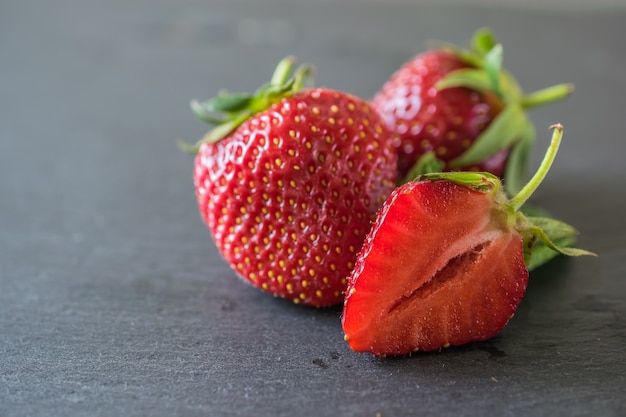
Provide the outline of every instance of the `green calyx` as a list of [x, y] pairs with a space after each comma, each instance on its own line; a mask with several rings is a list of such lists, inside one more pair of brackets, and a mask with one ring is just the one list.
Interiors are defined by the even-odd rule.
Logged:
[[521, 209], [546, 176], [555, 158], [560, 145], [563, 132], [563, 125], [557, 124], [552, 126], [553, 132], [552, 139], [544, 158], [537, 171], [528, 182], [514, 197], [507, 199], [501, 188], [501, 182], [499, 178], [489, 173], [479, 172], [440, 172], [425, 174], [418, 177], [417, 181], [428, 180], [447, 180], [480, 191], [490, 193], [505, 215], [508, 226], [514, 227], [523, 238], [524, 258], [528, 269], [532, 270], [548, 261], [559, 254], [570, 256], [595, 255], [594, 253], [585, 250], [572, 247], [576, 241], [577, 229], [561, 221], [543, 216], [534, 216], [522, 214]]
[[514, 195], [520, 190], [525, 181], [529, 156], [535, 136], [535, 131], [531, 121], [527, 117], [525, 110], [565, 98], [573, 92], [573, 84], [560, 84], [528, 94], [523, 93], [514, 77], [503, 68], [503, 49], [489, 29], [483, 28], [475, 32], [471, 44], [471, 49], [462, 49], [452, 45], [444, 45], [444, 49], [449, 50], [472, 67], [453, 71], [438, 82], [436, 86], [439, 90], [456, 87], [465, 87], [497, 97], [504, 107], [466, 152], [448, 163], [451, 168], [458, 168], [478, 163], [506, 148], [511, 148], [505, 171], [506, 190], [509, 195]]
[[253, 115], [265, 110], [285, 97], [292, 95], [301, 90], [311, 82], [313, 69], [310, 65], [304, 64], [297, 68], [294, 73], [295, 57], [289, 56], [280, 61], [275, 70], [270, 81], [263, 85], [252, 94], [221, 92], [215, 97], [203, 102], [192, 100], [190, 104], [192, 110], [198, 118], [216, 126], [205, 134], [201, 140], [194, 144], [179, 141], [179, 147], [183, 150], [195, 154], [203, 143], [216, 143], [225, 137]]

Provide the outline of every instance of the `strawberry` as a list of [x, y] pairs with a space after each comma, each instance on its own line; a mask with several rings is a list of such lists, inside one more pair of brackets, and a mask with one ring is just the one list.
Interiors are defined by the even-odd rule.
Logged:
[[459, 172], [426, 174], [417, 181], [409, 182], [397, 188], [383, 205], [358, 257], [355, 267], [349, 279], [342, 319], [345, 338], [353, 350], [382, 356], [407, 354], [419, 350], [429, 351], [491, 338], [503, 329], [522, 300], [527, 286], [531, 261], [536, 254], [542, 260], [558, 253], [575, 256], [592, 253], [583, 250], [560, 246], [564, 242], [569, 243], [576, 232], [572, 227], [554, 219], [527, 217], [518, 211], [547, 174], [560, 142], [563, 127], [557, 124], [548, 153], [535, 176], [514, 198], [507, 199], [496, 176], [488, 173]]
[[557, 85], [525, 96], [513, 77], [502, 68], [502, 48], [487, 29], [475, 32], [472, 50], [464, 50], [451, 46], [430, 50], [414, 57], [395, 72], [371, 100], [371, 104], [383, 118], [389, 129], [398, 135], [395, 145], [399, 153], [399, 175], [409, 180], [422, 173], [444, 170], [486, 171], [507, 179], [505, 184], [512, 194], [518, 191], [524, 179], [527, 159], [534, 136], [534, 128], [524, 110], [563, 98], [574, 90], [571, 84]]
[[397, 166], [391, 134], [365, 100], [339, 91], [303, 87], [310, 67], [304, 65], [290, 78], [294, 61], [288, 57], [279, 64], [270, 83], [262, 87], [254, 95], [224, 94], [203, 103], [191, 102], [195, 113], [204, 120], [218, 124], [192, 150], [197, 152], [193, 177], [199, 209], [223, 257], [240, 277], [264, 291], [305, 305], [326, 306], [341, 303], [349, 274], [375, 213], [395, 186]]

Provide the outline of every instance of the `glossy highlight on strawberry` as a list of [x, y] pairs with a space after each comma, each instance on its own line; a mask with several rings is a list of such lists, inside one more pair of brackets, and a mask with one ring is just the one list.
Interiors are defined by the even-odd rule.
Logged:
[[465, 172], [426, 174], [416, 181], [406, 183], [395, 190], [382, 207], [358, 257], [356, 265], [349, 279], [342, 320], [346, 340], [353, 350], [383, 356], [408, 354], [419, 350], [428, 351], [492, 338], [503, 329], [523, 299], [529, 278], [528, 266], [535, 255], [548, 251], [572, 256], [587, 255], [591, 252], [559, 245], [561, 241], [577, 234], [573, 228], [557, 220], [524, 216], [519, 210], [544, 178], [555, 156], [561, 139], [562, 127], [557, 124], [550, 148], [539, 170], [519, 194], [509, 200], [502, 191], [499, 179], [492, 174]]

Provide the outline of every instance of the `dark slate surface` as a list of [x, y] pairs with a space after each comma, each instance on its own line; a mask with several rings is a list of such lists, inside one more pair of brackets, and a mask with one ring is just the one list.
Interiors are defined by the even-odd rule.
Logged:
[[[626, 12], [573, 12], [460, 7], [367, 5], [356, 7], [247, 1], [38, 1], [5, 0], [0, 3], [0, 416], [236, 416], [357, 416], [446, 415], [625, 416], [626, 284], [624, 126]], [[291, 53], [317, 65], [319, 84], [369, 97], [397, 65], [423, 49], [424, 40], [434, 38], [460, 43], [483, 24], [495, 28], [506, 48], [505, 62], [528, 91], [562, 81], [573, 81], [579, 88], [572, 99], [531, 113], [540, 133], [539, 145], [547, 144], [549, 123], [562, 122], [567, 130], [558, 160], [535, 201], [581, 229], [580, 245], [601, 254], [598, 259], [557, 260], [535, 272], [526, 298], [508, 328], [489, 342], [401, 359], [382, 360], [350, 351], [342, 338], [338, 309], [308, 310], [268, 296], [240, 282], [221, 260], [196, 211], [191, 180], [191, 157], [176, 150], [175, 138], [194, 140], [206, 129], [187, 109], [190, 98], [207, 98], [222, 88], [248, 91], [265, 81], [278, 59]], [[536, 148], [535, 165], [544, 150]]]

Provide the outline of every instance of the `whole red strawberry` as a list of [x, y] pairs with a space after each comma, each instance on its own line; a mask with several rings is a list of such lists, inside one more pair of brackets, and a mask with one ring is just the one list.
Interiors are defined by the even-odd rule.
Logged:
[[558, 253], [575, 256], [591, 253], [582, 250], [559, 246], [563, 241], [569, 244], [576, 231], [570, 226], [552, 219], [527, 217], [518, 211], [545, 176], [555, 156], [562, 135], [560, 124], [555, 131], [550, 148], [539, 170], [519, 194], [508, 200], [501, 189], [499, 179], [491, 174], [464, 172], [425, 174], [419, 181], [409, 182], [396, 189], [383, 206], [365, 243], [349, 281], [342, 319], [346, 339], [353, 350], [382, 356], [407, 354], [419, 350], [430, 351], [450, 346], [489, 339], [502, 330], [513, 314], [524, 296], [528, 281], [528, 268], [536, 265], [531, 260], [537, 255], [540, 260]]
[[200, 213], [208, 226], [222, 255], [239, 276], [265, 291], [307, 305], [324, 306], [342, 303], [348, 276], [376, 211], [392, 190], [396, 179], [396, 156], [391, 143], [391, 135], [366, 101], [345, 93], [326, 89], [302, 88], [309, 67], [303, 66], [289, 79], [294, 61], [287, 59], [279, 64], [271, 82], [252, 95], [223, 95], [203, 103], [193, 102], [192, 106], [199, 117], [219, 125], [201, 141], [195, 161], [194, 180]]
[[502, 69], [502, 48], [487, 29], [476, 31], [472, 50], [463, 50], [450, 46], [428, 51], [417, 56], [402, 66], [384, 85], [371, 101], [372, 105], [381, 115], [390, 129], [399, 136], [396, 144], [399, 154], [399, 175], [410, 180], [423, 173], [444, 170], [486, 171], [505, 178], [507, 189], [517, 192], [524, 180], [527, 156], [534, 137], [534, 127], [525, 114], [526, 109], [565, 97], [574, 90], [570, 84], [559, 85], [525, 96], [512, 76]]

